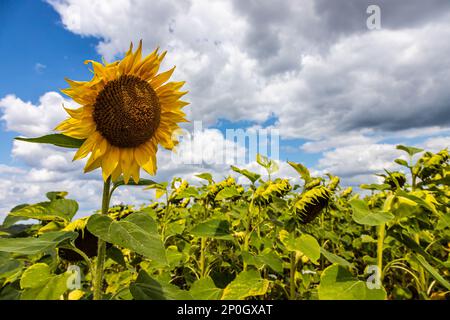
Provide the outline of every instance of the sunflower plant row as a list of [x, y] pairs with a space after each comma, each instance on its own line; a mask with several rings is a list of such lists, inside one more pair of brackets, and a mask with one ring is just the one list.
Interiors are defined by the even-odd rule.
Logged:
[[[65, 192], [48, 192], [46, 201], [35, 204], [23, 204], [13, 208], [4, 221], [0, 233], [0, 299], [93, 299], [95, 294], [95, 280], [98, 275], [99, 242], [104, 242], [105, 258], [101, 266], [103, 273], [100, 286], [102, 299], [346, 299], [448, 299], [450, 294], [450, 227], [449, 188], [450, 170], [447, 150], [433, 153], [410, 147], [399, 146], [409, 160], [400, 159], [394, 160], [405, 170], [380, 174], [381, 183], [361, 185], [360, 193], [341, 186], [337, 176], [314, 177], [303, 164], [288, 162], [298, 173], [301, 183], [294, 185], [290, 179], [270, 178], [277, 170], [277, 163], [258, 155], [258, 163], [267, 169], [269, 178], [232, 165], [229, 177], [216, 182], [210, 173], [198, 174], [196, 184], [177, 178], [170, 182], [158, 182], [142, 179], [130, 185], [140, 185], [149, 190], [149, 204], [138, 207], [124, 204], [110, 207], [105, 214], [97, 212], [87, 217], [74, 219], [79, 205]], [[113, 183], [109, 196], [126, 182], [119, 178]], [[150, 194], [156, 194], [156, 200], [150, 201]]]

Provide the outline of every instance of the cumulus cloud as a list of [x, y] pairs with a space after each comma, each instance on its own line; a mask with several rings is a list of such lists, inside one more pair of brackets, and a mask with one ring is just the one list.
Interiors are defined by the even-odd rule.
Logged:
[[327, 137], [351, 133], [364, 139], [370, 139], [370, 134], [380, 134], [410, 129], [419, 131], [434, 127], [449, 128], [450, 94], [446, 86], [450, 79], [450, 43], [441, 40], [450, 37], [450, 4], [444, 0], [434, 0], [425, 4], [420, 1], [378, 1], [382, 11], [383, 29], [375, 32], [367, 30], [365, 24], [367, 17], [366, 9], [370, 2], [353, 0], [341, 2], [326, 0], [282, 1], [274, 5], [272, 1], [204, 1], [200, 0], [170, 1], [112, 1], [105, 5], [103, 1], [69, 0], [50, 0], [66, 28], [74, 33], [99, 37], [98, 52], [109, 59], [120, 56], [132, 41], [141, 38], [148, 49], [158, 45], [170, 50], [166, 65], [178, 64], [176, 77], [187, 79], [192, 103], [190, 116], [211, 125], [219, 119], [254, 121], [260, 125], [272, 117], [277, 119], [275, 125], [284, 137], [310, 139], [312, 143], [303, 147], [314, 151], [322, 148], [311, 146], [316, 141], [323, 144]]
[[53, 129], [53, 126], [67, 117], [67, 115], [62, 106], [63, 105], [70, 108], [74, 108], [75, 104], [72, 102], [65, 99], [59, 94], [55, 92], [48, 92], [39, 98], [39, 104], [36, 106], [29, 102], [24, 101], [14, 95], [7, 95], [0, 100], [0, 109], [3, 114], [1, 118], [6, 124], [6, 130], [11, 131], [19, 132], [24, 135], [29, 136], [37, 136], [46, 134]]

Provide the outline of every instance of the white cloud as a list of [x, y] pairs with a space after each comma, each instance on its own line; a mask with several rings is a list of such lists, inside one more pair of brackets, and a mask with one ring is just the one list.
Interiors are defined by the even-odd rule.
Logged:
[[386, 144], [368, 144], [364, 145], [347, 146], [338, 148], [331, 151], [324, 152], [323, 158], [320, 159], [317, 166], [318, 168], [343, 177], [355, 176], [356, 175], [376, 173], [381, 173], [385, 169], [389, 170], [396, 166], [393, 160], [402, 155], [402, 151], [396, 150], [394, 145]]
[[61, 95], [55, 92], [48, 92], [39, 98], [39, 104], [36, 106], [30, 102], [26, 102], [13, 95], [7, 95], [0, 100], [0, 108], [3, 114], [1, 118], [6, 124], [6, 129], [10, 131], [20, 132], [22, 134], [28, 136], [37, 136], [47, 134], [58, 123], [68, 116], [62, 107], [63, 103], [67, 107], [72, 108], [76, 107], [74, 103], [64, 99]]

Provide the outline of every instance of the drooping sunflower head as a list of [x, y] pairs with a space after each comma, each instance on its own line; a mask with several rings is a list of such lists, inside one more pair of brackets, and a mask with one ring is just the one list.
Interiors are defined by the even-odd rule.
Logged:
[[178, 123], [187, 121], [184, 113], [181, 109], [189, 103], [179, 100], [188, 91], [179, 91], [185, 82], [168, 82], [175, 68], [159, 73], [159, 68], [166, 52], [159, 54], [157, 49], [146, 57], [142, 58], [142, 41], [134, 53], [131, 46], [122, 60], [111, 63], [101, 63], [90, 60], [85, 62], [92, 64], [94, 76], [90, 81], [67, 81], [71, 87], [62, 91], [82, 106], [77, 109], [66, 109], [70, 117], [58, 125], [55, 129], [68, 136], [80, 139], [86, 139], [75, 155], [74, 161], [90, 155], [85, 168], [85, 173], [101, 167], [104, 179], [111, 177], [115, 181], [121, 174], [127, 184], [131, 176], [135, 182], [139, 182], [140, 167], [153, 176], [156, 172], [156, 156], [158, 144], [171, 151], [177, 143], [173, 133], [179, 129]]
[[331, 191], [327, 188], [323, 186], [319, 186], [305, 192], [294, 204], [294, 209], [300, 223], [307, 224], [314, 220], [322, 211], [322, 210], [326, 208], [331, 197]]

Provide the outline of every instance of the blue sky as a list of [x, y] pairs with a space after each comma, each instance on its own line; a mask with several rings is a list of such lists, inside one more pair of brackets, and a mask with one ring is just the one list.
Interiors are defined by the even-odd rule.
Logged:
[[[375, 181], [374, 174], [386, 169], [398, 170], [391, 162], [400, 155], [394, 148], [399, 143], [420, 146], [435, 151], [449, 146], [450, 136], [450, 43], [441, 41], [450, 37], [450, 4], [449, 0], [376, 1], [381, 8], [381, 30], [370, 31], [366, 26], [368, 0], [323, 0], [284, 0], [274, 5], [273, 0], [247, 1], [156, 0], [152, 1], [50, 0], [46, 1], [4, 0], [0, 2], [0, 42], [2, 46], [0, 53], [0, 176], [0, 216], [20, 201], [38, 201], [50, 189], [70, 189], [85, 211], [95, 208], [100, 185], [98, 173], [84, 175], [80, 172], [84, 163], [70, 162], [74, 152], [12, 141], [16, 135], [33, 136], [47, 133], [65, 117], [61, 105], [77, 106], [58, 91], [66, 86], [64, 79], [87, 80], [91, 75], [84, 60], [116, 59], [121, 57], [132, 41], [143, 40], [145, 54], [159, 46], [168, 52], [163, 68], [177, 65], [174, 78], [187, 81], [190, 121], [203, 121], [204, 132], [197, 139], [203, 146], [199, 149], [217, 153], [227, 129], [275, 129], [280, 131], [280, 159], [302, 162], [318, 175], [330, 172], [341, 176], [344, 184], [356, 186], [363, 182]], [[199, 167], [188, 165], [178, 166], [170, 165], [170, 154], [161, 150], [159, 157], [160, 168], [156, 180], [165, 180], [177, 175], [188, 178], [203, 169], [222, 177], [229, 173], [225, 164]], [[124, 189], [115, 201], [141, 202], [149, 195]], [[283, 163], [279, 175], [296, 178], [296, 173]], [[253, 162], [247, 168], [258, 170]]]
[[[0, 41], [5, 49], [0, 51], [0, 67], [2, 71], [0, 90], [1, 97], [12, 93], [26, 101], [36, 103], [43, 92], [54, 91], [67, 86], [63, 78], [82, 79], [90, 76], [88, 69], [83, 67], [83, 63], [89, 56], [96, 59], [100, 57], [95, 49], [96, 40], [92, 37], [80, 37], [64, 29], [59, 16], [51, 6], [45, 2], [20, 0], [19, 1], [5, 0], [0, 3], [0, 17], [2, 24], [0, 31]], [[19, 133], [2, 130], [1, 135], [2, 142], [0, 146], [0, 162], [5, 163], [11, 163], [10, 150], [12, 146], [12, 138]], [[4, 122], [1, 126], [4, 130]]]

